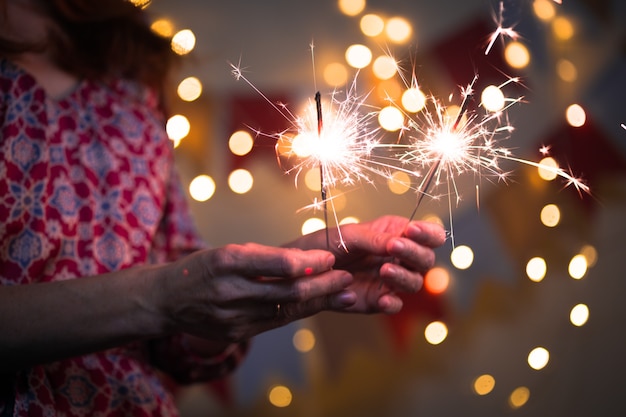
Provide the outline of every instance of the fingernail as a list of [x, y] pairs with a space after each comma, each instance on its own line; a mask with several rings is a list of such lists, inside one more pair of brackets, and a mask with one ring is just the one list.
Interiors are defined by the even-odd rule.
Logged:
[[352, 291], [342, 291], [342, 292], [336, 295], [336, 301], [342, 305], [345, 306], [350, 306], [354, 304], [357, 300], [356, 294]]
[[400, 239], [396, 239], [393, 243], [393, 247], [394, 251], [403, 251], [405, 248], [406, 247], [405, 242]]
[[407, 229], [407, 236], [411, 238], [419, 237], [422, 233], [422, 228], [413, 222]]
[[327, 260], [327, 268], [331, 270], [335, 263], [335, 257], [332, 255], [330, 255]]

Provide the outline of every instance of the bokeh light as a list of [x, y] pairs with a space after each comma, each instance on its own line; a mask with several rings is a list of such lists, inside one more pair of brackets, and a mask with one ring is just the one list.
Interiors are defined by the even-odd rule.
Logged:
[[253, 149], [254, 141], [252, 135], [248, 131], [240, 130], [233, 133], [230, 137], [228, 143], [229, 148], [231, 152], [235, 155], [242, 156], [247, 154]]
[[179, 55], [185, 55], [189, 53], [194, 49], [196, 41], [195, 33], [188, 29], [184, 29], [174, 34], [171, 41], [171, 47], [174, 52]]
[[404, 121], [404, 116], [400, 110], [394, 106], [387, 106], [380, 110], [378, 117], [378, 121], [381, 127], [389, 132], [393, 132], [397, 131], [403, 127]]
[[464, 270], [469, 268], [472, 264], [474, 259], [474, 255], [472, 250], [469, 246], [461, 245], [454, 248], [451, 254], [450, 258], [453, 265], [458, 269]]
[[301, 234], [306, 235], [315, 232], [319, 230], [323, 230], [326, 226], [324, 220], [317, 218], [310, 218], [305, 220], [301, 228]]
[[554, 204], [548, 204], [542, 208], [540, 215], [541, 220], [542, 224], [548, 227], [554, 227], [558, 225], [560, 221], [560, 210], [558, 206]]
[[420, 111], [425, 107], [426, 101], [426, 96], [420, 89], [412, 87], [405, 90], [402, 95], [401, 101], [403, 108], [407, 111], [412, 113], [416, 113]]
[[386, 80], [392, 78], [396, 74], [398, 69], [396, 61], [392, 57], [385, 55], [377, 57], [374, 61], [372, 69], [374, 74], [378, 79], [382, 80]]
[[400, 171], [394, 171], [391, 175], [387, 180], [387, 185], [390, 191], [395, 194], [400, 195], [405, 193], [410, 190], [411, 184], [411, 180], [407, 172]]
[[232, 171], [228, 178], [228, 185], [232, 191], [238, 194], [244, 194], [251, 190], [253, 183], [253, 176], [248, 170], [244, 169], [237, 169]]
[[505, 98], [500, 88], [494, 85], [488, 85], [483, 91], [481, 95], [481, 103], [485, 109], [491, 112], [497, 112], [503, 109], [505, 105]]
[[528, 277], [531, 281], [538, 282], [542, 281], [544, 279], [547, 272], [547, 266], [546, 262], [543, 258], [539, 257], [534, 257], [527, 262], [526, 269], [526, 273]]
[[174, 31], [174, 26], [172, 22], [168, 19], [162, 18], [164, 19], [159, 19], [154, 21], [150, 26], [151, 30], [160, 36], [167, 38], [169, 38], [173, 35]]
[[298, 329], [294, 334], [292, 341], [295, 348], [297, 350], [300, 352], [305, 353], [310, 351], [314, 348], [316, 341], [315, 335], [311, 330], [306, 328]]
[[199, 98], [202, 92], [202, 83], [198, 78], [194, 77], [187, 77], [179, 83], [177, 89], [177, 93], [180, 98], [185, 101], [190, 102], [195, 100]]
[[388, 38], [391, 42], [398, 43], [404, 43], [408, 41], [412, 34], [412, 27], [408, 20], [402, 17], [394, 17], [389, 19], [386, 23], [385, 28], [385, 32]]
[[168, 136], [171, 141], [177, 142], [183, 139], [189, 134], [190, 130], [190, 122], [185, 116], [178, 114], [179, 115], [174, 115], [169, 118], [166, 123], [166, 131]]
[[576, 254], [570, 261], [568, 267], [568, 272], [570, 276], [574, 279], [580, 279], [584, 277], [588, 269], [587, 260], [585, 256], [581, 254]]
[[549, 360], [549, 352], [546, 348], [542, 347], [536, 347], [529, 353], [528, 358], [528, 363], [531, 368], [536, 370], [540, 370], [544, 368], [548, 364]]
[[573, 127], [580, 127], [584, 125], [586, 120], [586, 114], [584, 110], [579, 104], [573, 104], [567, 107], [566, 114], [566, 119], [569, 124]]
[[448, 329], [444, 322], [439, 321], [435, 321], [428, 324], [425, 329], [425, 338], [427, 342], [433, 345], [437, 345], [441, 343], [446, 339], [448, 334]]
[[587, 262], [588, 267], [590, 267], [594, 266], [597, 260], [598, 254], [596, 248], [591, 245], [586, 245], [580, 250], [580, 254], [584, 256]]
[[549, 181], [554, 180], [557, 176], [558, 163], [551, 157], [544, 157], [539, 163], [538, 171], [538, 175], [544, 180]]
[[202, 202], [209, 200], [214, 194], [216, 187], [214, 180], [208, 175], [203, 174], [197, 176], [190, 182], [189, 187], [189, 191], [190, 195], [193, 199], [197, 201]]
[[321, 181], [320, 172], [319, 168], [310, 168], [305, 174], [304, 178], [304, 182], [306, 186], [309, 190], [316, 191], [316, 192], [321, 191]]
[[557, 39], [564, 41], [571, 39], [574, 35], [575, 30], [573, 25], [571, 21], [565, 17], [559, 16], [553, 20], [552, 25], [552, 29], [554, 34]]
[[374, 37], [379, 35], [383, 32], [385, 27], [385, 23], [383, 19], [379, 15], [375, 14], [366, 14], [361, 18], [360, 23], [360, 28], [363, 34], [369, 37]]
[[472, 385], [473, 390], [476, 394], [481, 396], [489, 394], [494, 389], [495, 385], [495, 379], [492, 375], [484, 374], [477, 377], [474, 381]]
[[341, 63], [334, 62], [329, 64], [325, 66], [323, 74], [324, 81], [331, 86], [337, 86], [346, 85], [348, 78], [348, 71], [345, 65]]
[[354, 216], [347, 216], [339, 221], [339, 225], [341, 226], [351, 224], [356, 224], [360, 223], [360, 219]]
[[564, 81], [569, 82], [574, 82], [578, 77], [578, 72], [576, 66], [570, 61], [566, 59], [560, 59], [557, 63], [557, 73], [560, 78]]
[[268, 399], [270, 403], [276, 407], [283, 408], [289, 406], [293, 400], [293, 396], [291, 390], [285, 386], [281, 385], [278, 385], [271, 388], [268, 394]]
[[549, 21], [553, 19], [556, 13], [555, 7], [552, 0], [534, 0], [533, 5], [533, 10], [536, 16], [540, 19], [544, 21]]
[[574, 325], [578, 327], [583, 326], [588, 321], [589, 315], [589, 309], [587, 305], [583, 304], [578, 304], [574, 306], [570, 312], [570, 322]]
[[372, 53], [370, 49], [366, 46], [361, 44], [353, 44], [346, 49], [345, 56], [346, 61], [350, 66], [354, 68], [361, 69], [367, 67], [371, 63], [372, 57]]
[[525, 45], [516, 41], [508, 43], [505, 49], [504, 53], [506, 62], [512, 67], [518, 69], [527, 67], [530, 61], [530, 53]]
[[436, 295], [444, 293], [447, 289], [449, 285], [450, 281], [450, 275], [447, 269], [440, 267], [435, 267], [426, 272], [424, 279], [424, 289], [430, 293]]
[[509, 399], [509, 404], [511, 408], [516, 409], [521, 407], [525, 405], [528, 401], [530, 397], [530, 390], [526, 387], [522, 386], [517, 388], [510, 394]]
[[348, 16], [355, 16], [361, 13], [365, 9], [366, 5], [366, 0], [339, 0], [338, 3], [339, 10], [344, 14]]

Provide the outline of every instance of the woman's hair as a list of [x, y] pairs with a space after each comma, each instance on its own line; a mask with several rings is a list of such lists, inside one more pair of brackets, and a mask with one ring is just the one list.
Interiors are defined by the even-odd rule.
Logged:
[[[171, 49], [169, 39], [159, 36], [150, 29], [146, 13], [128, 0], [37, 0], [32, 3], [54, 22], [44, 43], [26, 43], [0, 37], [0, 56], [10, 56], [22, 52], [48, 50], [57, 65], [64, 70], [81, 78], [104, 80], [121, 77], [139, 81], [151, 87], [161, 90], [176, 56]], [[0, 6], [5, 6], [4, 0], [0, 0]]]

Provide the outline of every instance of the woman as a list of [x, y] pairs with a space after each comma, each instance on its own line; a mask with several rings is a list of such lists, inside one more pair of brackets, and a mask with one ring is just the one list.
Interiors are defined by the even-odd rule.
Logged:
[[173, 58], [168, 41], [151, 33], [141, 10], [125, 0], [0, 0], [0, 343], [0, 415], [119, 415], [150, 416], [177, 415], [173, 400], [159, 379], [159, 369], [184, 383], [222, 377], [237, 366], [252, 336], [324, 310], [360, 313], [396, 313], [403, 305], [396, 293], [419, 290], [423, 274], [434, 262], [433, 248], [444, 243], [444, 231], [437, 225], [388, 216], [363, 224], [346, 226], [341, 230], [348, 250], [327, 250], [323, 233], [304, 236], [280, 248], [251, 243], [206, 249], [194, 229], [175, 170], [171, 146], [164, 131], [164, 88]]

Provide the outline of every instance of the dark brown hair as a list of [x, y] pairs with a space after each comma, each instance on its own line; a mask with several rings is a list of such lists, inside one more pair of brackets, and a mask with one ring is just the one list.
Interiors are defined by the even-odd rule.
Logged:
[[104, 80], [120, 77], [132, 79], [161, 90], [171, 67], [176, 58], [170, 47], [170, 40], [154, 33], [150, 28], [147, 13], [127, 0], [41, 0], [36, 2], [37, 7], [55, 23], [44, 44], [22, 43], [13, 40], [0, 38], [0, 56], [9, 56], [22, 52], [48, 49], [57, 65], [64, 70], [80, 78]]

